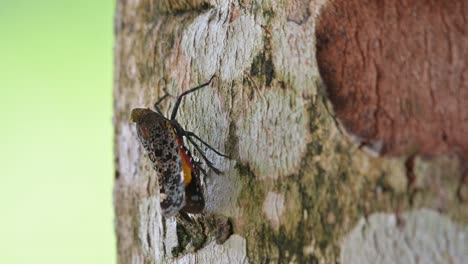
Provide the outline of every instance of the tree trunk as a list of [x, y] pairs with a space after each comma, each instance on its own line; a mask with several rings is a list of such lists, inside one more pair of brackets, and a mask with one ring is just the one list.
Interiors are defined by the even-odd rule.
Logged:
[[[468, 10], [463, 0], [442, 4], [435, 0], [389, 1], [260, 1], [190, 0], [168, 1], [142, 0], [118, 0], [115, 23], [116, 35], [115, 58], [115, 181], [114, 196], [119, 263], [266, 263], [468, 263], [468, 181], [466, 161], [468, 157], [468, 37], [465, 20]], [[185, 97], [176, 119], [186, 130], [194, 132], [215, 148], [231, 156], [223, 159], [207, 149], [205, 154], [224, 174], [216, 175], [210, 169], [205, 180], [205, 212], [188, 220], [180, 216], [166, 218], [161, 214], [157, 175], [137, 137], [135, 125], [129, 121], [132, 108], [150, 108], [166, 92], [172, 96], [161, 104], [164, 114], [169, 114], [176, 96], [216, 75], [209, 86]]]

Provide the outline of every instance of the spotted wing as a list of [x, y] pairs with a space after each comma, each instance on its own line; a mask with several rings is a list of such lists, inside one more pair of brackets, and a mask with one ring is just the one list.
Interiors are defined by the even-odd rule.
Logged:
[[169, 121], [157, 113], [152, 111], [138, 121], [137, 126], [137, 134], [151, 161], [154, 169], [157, 170], [162, 213], [168, 218], [176, 214], [179, 210], [183, 208], [185, 204], [185, 189], [182, 169], [182, 165], [175, 133], [173, 128]]

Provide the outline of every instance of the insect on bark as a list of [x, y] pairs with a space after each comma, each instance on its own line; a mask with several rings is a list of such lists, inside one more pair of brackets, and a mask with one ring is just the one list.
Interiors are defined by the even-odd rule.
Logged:
[[215, 76], [208, 81], [179, 95], [173, 108], [170, 118], [167, 118], [163, 115], [158, 106], [163, 100], [167, 98], [167, 94], [160, 98], [154, 105], [155, 112], [150, 109], [138, 108], [133, 109], [131, 113], [131, 121], [136, 123], [137, 134], [140, 141], [147, 153], [149, 158], [152, 162], [153, 168], [157, 171], [162, 212], [165, 217], [170, 217], [181, 211], [194, 214], [203, 212], [205, 204], [203, 193], [203, 185], [200, 173], [206, 174], [205, 170], [201, 167], [201, 162], [195, 160], [188, 149], [184, 144], [184, 138], [191, 144], [204, 160], [208, 167], [218, 174], [222, 173], [207, 158], [196, 141], [207, 147], [218, 155], [225, 157], [227, 156], [219, 152], [204, 141], [194, 133], [186, 130], [182, 127], [176, 119], [177, 112], [183, 97], [200, 89], [209, 85]]

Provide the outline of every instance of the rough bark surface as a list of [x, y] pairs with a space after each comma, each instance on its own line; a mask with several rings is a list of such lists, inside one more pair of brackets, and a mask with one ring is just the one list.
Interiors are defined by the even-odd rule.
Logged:
[[432, 0], [382, 1], [377, 0], [367, 1], [364, 5], [362, 0], [341, 0], [323, 9], [317, 31], [318, 47], [317, 58], [321, 74], [326, 85], [337, 115], [349, 131], [355, 134], [363, 141], [380, 146], [377, 150], [383, 154], [398, 155], [408, 155], [412, 154], [433, 155], [444, 153], [456, 153], [468, 161], [468, 29], [466, 25], [468, 14], [468, 4], [463, 0], [446, 1]]
[[[374, 157], [367, 154], [338, 128], [330, 110], [339, 106], [327, 102], [316, 58], [316, 24], [328, 1], [201, 1], [118, 0], [115, 23], [116, 32], [115, 61], [115, 147], [116, 167], [114, 196], [119, 263], [263, 263], [267, 262], [294, 263], [388, 263], [400, 258], [406, 263], [468, 263], [468, 197], [466, 167], [459, 155], [449, 153], [427, 159], [416, 154], [412, 156]], [[221, 176], [210, 173], [206, 179], [206, 214], [195, 218], [196, 225], [192, 231], [179, 217], [165, 219], [161, 214], [156, 174], [138, 141], [134, 125], [129, 120], [130, 110], [139, 107], [150, 107], [165, 91], [174, 96], [214, 76], [216, 77], [210, 86], [186, 98], [179, 109], [178, 121], [188, 130], [193, 131], [216, 148], [230, 155], [230, 159], [221, 158], [207, 150], [206, 155], [224, 172]], [[234, 234], [219, 245], [217, 232], [203, 232], [210, 227], [224, 228], [210, 216], [227, 217], [232, 221]], [[174, 104], [173, 98], [164, 102], [162, 109], [166, 114]]]

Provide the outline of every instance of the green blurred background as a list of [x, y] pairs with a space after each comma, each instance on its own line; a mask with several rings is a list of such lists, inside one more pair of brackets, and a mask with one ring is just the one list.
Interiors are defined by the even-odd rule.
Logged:
[[68, 0], [0, 0], [0, 112], [1, 116], [0, 147], [0, 263], [116, 263], [116, 254], [113, 221], [112, 191], [113, 175], [112, 87], [113, 83], [113, 31], [114, 1]]

